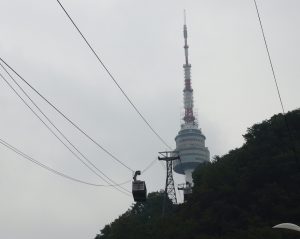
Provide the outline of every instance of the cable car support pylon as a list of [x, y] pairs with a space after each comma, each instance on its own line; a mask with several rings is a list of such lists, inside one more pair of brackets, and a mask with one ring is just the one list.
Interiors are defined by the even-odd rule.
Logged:
[[167, 196], [173, 203], [173, 204], [177, 204], [176, 192], [175, 189], [173, 175], [173, 161], [179, 159], [179, 157], [178, 152], [174, 151], [167, 151], [163, 152], [159, 152], [160, 155], [162, 155], [158, 157], [158, 160], [162, 161], [166, 161], [166, 173], [167, 171], [166, 179], [164, 200], [163, 207], [163, 213], [162, 213], [164, 216], [165, 210]]

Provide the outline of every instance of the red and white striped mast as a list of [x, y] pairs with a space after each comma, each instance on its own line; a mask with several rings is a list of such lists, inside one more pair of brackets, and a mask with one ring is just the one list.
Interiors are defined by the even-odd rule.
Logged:
[[193, 90], [191, 86], [191, 64], [189, 64], [188, 57], [188, 49], [189, 47], [187, 43], [187, 33], [186, 18], [186, 14], [184, 10], [184, 30], [183, 28], [184, 37], [185, 45], [184, 43], [185, 59], [185, 63], [183, 66], [184, 69], [185, 85], [183, 92], [184, 92], [184, 106], [185, 114], [183, 119], [185, 123], [186, 124], [191, 125], [195, 125], [195, 117], [193, 111]]

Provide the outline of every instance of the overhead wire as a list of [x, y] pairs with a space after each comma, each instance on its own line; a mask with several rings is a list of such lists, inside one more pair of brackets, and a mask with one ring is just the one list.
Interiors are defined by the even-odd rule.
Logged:
[[[121, 164], [132, 172], [135, 171], [129, 167], [117, 158], [92, 138], [76, 124], [72, 121], [63, 113], [48, 100], [38, 91], [30, 84], [20, 75], [5, 61], [0, 57], [0, 60], [11, 70], [26, 84], [36, 93], [47, 103], [57, 112], [63, 117], [90, 140], [105, 152], [113, 159]], [[118, 83], [115, 79], [111, 73], [91, 46], [87, 40], [81, 32], [75, 23], [65, 9], [59, 1], [57, 1], [73, 24], [76, 28], [96, 57], [101, 64], [114, 82], [121, 91], [127, 100], [150, 129], [158, 138], [162, 143], [170, 149], [172, 149], [155, 130], [141, 113]], [[52, 125], [61, 135], [61, 133], [49, 120], [40, 110], [35, 104], [38, 109], [46, 118]], [[148, 170], [155, 162], [151, 162], [143, 171], [144, 172]], [[74, 147], [64, 136], [63, 137]], [[72, 150], [70, 151], [75, 154]], [[43, 124], [46, 125], [44, 121]], [[51, 128], [48, 126], [49, 130]], [[59, 137], [56, 135], [57, 139]], [[74, 149], [78, 152], [76, 148]], [[51, 132], [56, 134], [53, 131]], [[31, 109], [30, 107], [31, 111], [34, 111]], [[83, 157], [83, 155], [79, 152]]]
[[142, 174], [149, 170], [158, 160], [156, 158], [148, 164], [145, 168], [145, 170], [144, 168], [141, 172]]
[[70, 15], [59, 0], [57, 0], [58, 3], [62, 9], [73, 25], [76, 29], [87, 45], [97, 59], [98, 61], [118, 88], [129, 103], [134, 109], [136, 112], [148, 127], [157, 137], [164, 145], [170, 149], [172, 149], [166, 142], [151, 125], [148, 121], [143, 115], [140, 111], [135, 105], [126, 93], [122, 88], [115, 78], [109, 70], [96, 52], [83, 34], [79, 28]]
[[[1, 66], [11, 78], [17, 85], [26, 96], [35, 106], [40, 112], [47, 120], [59, 133], [83, 158], [89, 163], [93, 166], [93, 167], [93, 168], [79, 157], [66, 143], [62, 141], [62, 140], [47, 124], [33, 109], [23, 98], [14, 88], [2, 74], [0, 72], [0, 76], [6, 83], [22, 101], [30, 110], [44, 125], [68, 150], [82, 163], [91, 171], [101, 179], [113, 187], [115, 186], [115, 189], [123, 193], [118, 187], [127, 192], [130, 193], [129, 191], [121, 186], [113, 180], [111, 179], [106, 175], [89, 160], [78, 150], [76, 146], [71, 143], [68, 139], [53, 123], [42, 111], [34, 102], [30, 97], [14, 79], [10, 74], [5, 68], [2, 67], [4, 66], [0, 63]], [[104, 179], [100, 174], [98, 174], [101, 173], [105, 177]], [[98, 173], [93, 169], [94, 167], [96, 169], [99, 173]], [[110, 182], [109, 182], [105, 179], [106, 177]], [[111, 181], [113, 184], [110, 183]]]
[[0, 60], [15, 74], [29, 87], [38, 95], [59, 114], [65, 119], [72, 125], [80, 132], [92, 142], [99, 148], [103, 151], [114, 160], [125, 167], [126, 168], [133, 173], [135, 171], [132, 169], [106, 149], [103, 146], [90, 136], [82, 129], [76, 124], [60, 110], [54, 105], [46, 98], [34, 87], [27, 81], [15, 70], [2, 58], [0, 56]]
[[292, 150], [294, 154], [297, 163], [300, 167], [300, 162], [298, 157], [292, 132], [287, 119], [283, 102], [280, 92], [278, 83], [274, 68], [272, 61], [271, 55], [269, 49], [265, 34], [264, 27], [263, 29], [262, 21], [260, 15], [260, 14], [256, 0], [253, 0], [255, 5], [257, 16], [259, 21], [260, 27], [262, 34], [266, 51], [268, 56], [269, 62], [271, 69], [275, 85], [277, 90], [277, 94], [279, 99], [282, 111], [284, 120], [287, 130], [292, 146]]
[[[108, 177], [102, 172], [97, 168], [96, 167], [97, 171], [98, 171], [109, 180], [115, 184], [112, 184], [110, 183], [100, 175], [92, 168], [85, 162], [71, 149], [61, 140], [58, 136], [45, 122], [32, 108], [22, 97], [13, 87], [1, 73], [0, 72], [0, 76], [14, 92], [22, 101], [31, 111], [45, 126], [66, 148], [82, 163], [91, 171], [101, 179], [107, 183], [108, 183], [108, 186], [118, 186], [129, 193], [129, 191], [120, 186]], [[73, 147], [76, 150], [76, 147], [74, 147], [75, 146], [71, 144], [69, 140], [65, 138]], [[53, 125], [58, 131], [61, 135], [62, 134], [57, 128]], [[123, 192], [117, 188], [115, 189], [121, 192]], [[48, 120], [47, 116], [45, 116]]]
[[275, 72], [272, 61], [269, 49], [266, 39], [265, 34], [262, 23], [260, 15], [257, 4], [256, 0], [254, 0], [254, 2], [258, 18], [260, 25], [261, 30], [264, 42], [268, 57], [272, 73], [274, 81], [276, 86], [278, 97], [280, 101], [281, 106], [283, 114], [285, 114], [285, 111], [283, 103], [280, 92], [278, 84], [276, 74], [275, 76]]
[[[112, 185], [107, 185], [91, 183], [86, 181], [81, 180], [65, 174], [50, 167], [29, 156], [20, 150], [13, 146], [7, 142], [0, 138], [0, 144], [1, 144], [12, 151], [40, 167], [41, 167], [54, 174], [75, 182], [91, 186], [100, 187], [108, 187]], [[118, 185], [122, 185], [126, 184], [131, 181], [131, 180], [120, 184]], [[125, 195], [129, 196], [126, 194], [125, 194]]]

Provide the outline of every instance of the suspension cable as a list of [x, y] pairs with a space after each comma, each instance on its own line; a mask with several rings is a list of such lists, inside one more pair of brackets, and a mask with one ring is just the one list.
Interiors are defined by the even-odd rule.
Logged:
[[4, 60], [0, 57], [0, 60], [15, 74], [28, 86], [37, 94], [49, 105], [58, 113], [64, 118], [80, 132], [85, 136], [92, 142], [102, 150], [114, 160], [119, 163], [132, 172], [134, 172], [134, 170], [132, 169], [115, 156], [110, 152], [102, 146], [94, 139], [91, 137], [83, 130], [68, 117], [60, 110], [55, 106], [47, 99], [37, 90], [27, 81], [18, 73]]
[[299, 167], [300, 167], [300, 163], [296, 149], [295, 143], [295, 139], [294, 138], [289, 124], [285, 113], [285, 110], [282, 98], [280, 92], [278, 84], [277, 79], [272, 61], [272, 60], [267, 42], [260, 15], [256, 0], [253, 0], [255, 5], [256, 10], [258, 19], [259, 21], [262, 34], [269, 61], [270, 66], [271, 68], [274, 81], [274, 82], [276, 86], [277, 92], [281, 107], [283, 115], [283, 118], [286, 126], [290, 141], [291, 141], [292, 149], [296, 161]]
[[58, 3], [62, 9], [73, 25], [76, 29], [87, 45], [97, 59], [98, 61], [105, 70], [111, 79], [119, 89], [122, 93], [123, 95], [136, 112], [145, 123], [148, 127], [157, 137], [164, 145], [170, 149], [172, 148], [166, 143], [166, 142], [151, 125], [149, 122], [143, 115], [140, 111], [135, 105], [126, 93], [119, 84], [115, 78], [112, 74], [108, 69], [104, 63], [96, 52], [83, 34], [80, 30], [79, 28], [71, 17], [70, 15], [64, 7], [59, 0], [57, 0]]
[[[1, 144], [12, 151], [24, 158], [37, 165], [38, 166], [43, 168], [52, 173], [67, 179], [79, 183], [91, 186], [100, 187], [109, 187], [113, 185], [109, 185], [97, 184], [88, 182], [72, 177], [54, 169], [36, 160], [30, 156], [29, 156], [20, 150], [10, 144], [2, 139], [0, 139], [0, 144]], [[128, 181], [127, 181], [120, 184], [118, 185], [122, 185], [126, 184], [132, 180]]]
[[[67, 149], [82, 163], [91, 171], [101, 179], [110, 185], [113, 186], [113, 184], [117, 185], [119, 184], [115, 182], [107, 176], [91, 162], [67, 139], [63, 134], [50, 120], [38, 107], [32, 100], [32, 102], [40, 111], [44, 116], [51, 124], [77, 152], [87, 161], [99, 172], [110, 181], [114, 183], [112, 184], [110, 183], [105, 179], [90, 166], [77, 155], [66, 143], [62, 141], [59, 137], [46, 123], [32, 108], [22, 97], [13, 87], [1, 73], [0, 72], [0, 76], [14, 92], [30, 110], [44, 125]], [[122, 188], [125, 192], [131, 193], [129, 191], [121, 186], [118, 187]], [[24, 92], [23, 93], [31, 100], [29, 96]], [[119, 188], [115, 187], [115, 189], [121, 191]], [[1, 63], [0, 64], [2, 67]]]

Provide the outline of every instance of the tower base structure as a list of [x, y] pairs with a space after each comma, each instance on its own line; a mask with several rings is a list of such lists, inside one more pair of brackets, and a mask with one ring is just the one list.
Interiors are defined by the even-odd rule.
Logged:
[[185, 183], [187, 184], [179, 184], [178, 186], [178, 190], [184, 191], [183, 192], [183, 201], [186, 202], [190, 200], [192, 192], [192, 188], [190, 184], [189, 186], [189, 183]]

